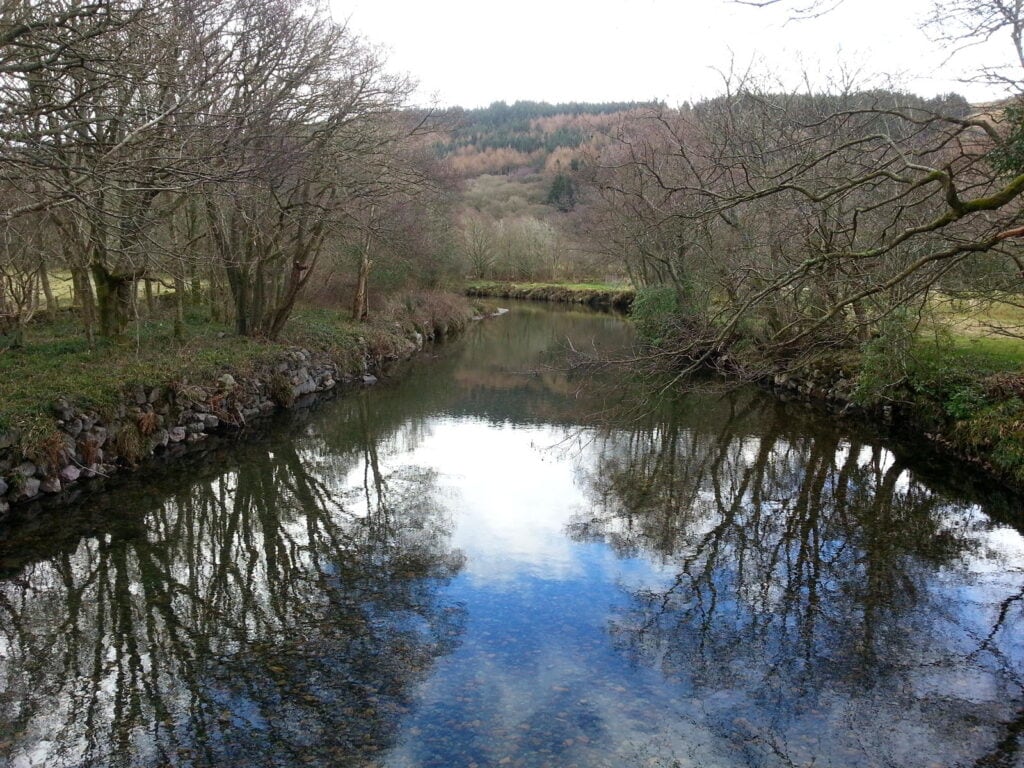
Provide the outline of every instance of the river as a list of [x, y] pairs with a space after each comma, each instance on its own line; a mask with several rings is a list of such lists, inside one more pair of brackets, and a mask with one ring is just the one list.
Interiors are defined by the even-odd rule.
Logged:
[[480, 323], [388, 383], [280, 418], [259, 439], [228, 445], [61, 509], [9, 523], [0, 533], [0, 762], [13, 766], [348, 766], [367, 768], [835, 766], [1024, 766], [1024, 544], [1021, 502], [911, 448], [891, 445], [856, 427], [750, 389], [649, 398], [619, 370], [569, 369], [564, 360], [571, 349], [614, 355], [631, 341], [628, 323], [612, 315], [518, 305], [509, 314]]

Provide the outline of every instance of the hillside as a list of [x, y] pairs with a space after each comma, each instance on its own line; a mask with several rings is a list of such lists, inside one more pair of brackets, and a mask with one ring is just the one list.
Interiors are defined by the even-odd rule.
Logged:
[[624, 121], [639, 112], [659, 104], [634, 102], [549, 104], [544, 102], [518, 101], [511, 105], [498, 101], [483, 109], [454, 110], [446, 116], [450, 129], [435, 145], [435, 153], [445, 162], [452, 176], [461, 181], [458, 209], [458, 244], [468, 274], [481, 279], [570, 279], [608, 276], [609, 264], [588, 256], [578, 235], [580, 224], [580, 187], [577, 177], [588, 155], [597, 154]]

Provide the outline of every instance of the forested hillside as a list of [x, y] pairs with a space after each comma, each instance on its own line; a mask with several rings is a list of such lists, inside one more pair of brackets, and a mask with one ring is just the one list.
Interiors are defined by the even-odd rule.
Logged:
[[581, 237], [581, 174], [589, 158], [595, 157], [612, 142], [624, 123], [662, 105], [638, 102], [549, 104], [522, 100], [511, 105], [498, 101], [482, 109], [452, 111], [442, 121], [452, 126], [434, 146], [437, 153], [460, 183], [456, 216], [459, 247], [467, 274], [472, 277], [517, 280], [579, 279], [622, 274], [621, 266], [583, 244]]

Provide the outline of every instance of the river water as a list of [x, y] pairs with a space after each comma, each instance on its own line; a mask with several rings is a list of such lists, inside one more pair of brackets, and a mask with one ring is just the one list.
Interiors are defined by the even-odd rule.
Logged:
[[258, 440], [221, 448], [148, 481], [139, 479], [59, 512], [9, 524], [0, 534], [0, 762], [12, 766], [356, 766], [361, 767], [618, 766], [1024, 766], [1024, 545], [1021, 501], [798, 405], [782, 404], [754, 390], [681, 395], [655, 404], [616, 370], [573, 373], [563, 365], [567, 349], [613, 352], [629, 343], [629, 325], [615, 316], [518, 305], [509, 315], [485, 321], [394, 382], [285, 417]]

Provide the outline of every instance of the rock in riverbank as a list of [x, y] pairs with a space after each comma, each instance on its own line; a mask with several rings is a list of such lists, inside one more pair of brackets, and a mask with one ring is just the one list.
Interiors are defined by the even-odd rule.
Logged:
[[105, 477], [141, 466], [154, 457], [179, 455], [211, 435], [237, 433], [264, 416], [335, 391], [340, 385], [367, 386], [376, 383], [383, 367], [391, 361], [410, 358], [427, 343], [462, 329], [465, 318], [454, 319], [442, 329], [424, 328], [414, 330], [395, 324], [391, 331], [362, 340], [361, 353], [336, 360], [328, 354], [299, 347], [289, 348], [274, 362], [247, 373], [225, 372], [207, 381], [196, 383], [186, 380], [127, 388], [117, 406], [101, 409], [80, 406], [67, 396], [52, 402], [53, 430], [40, 439], [38, 435], [26, 436], [13, 429], [0, 435], [0, 518], [14, 506], [48, 497], [58, 497], [90, 478]]

